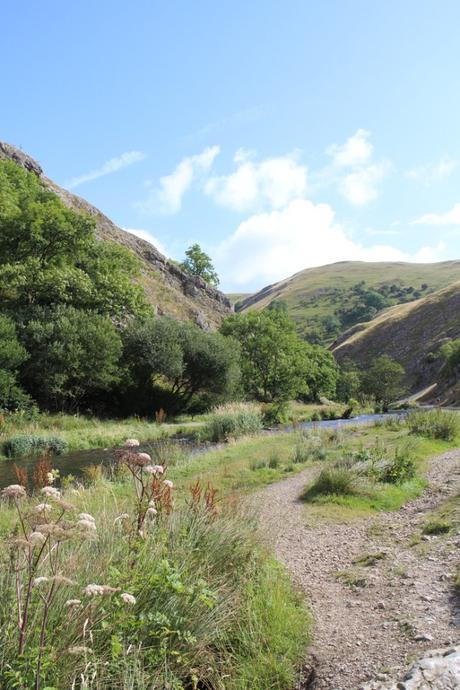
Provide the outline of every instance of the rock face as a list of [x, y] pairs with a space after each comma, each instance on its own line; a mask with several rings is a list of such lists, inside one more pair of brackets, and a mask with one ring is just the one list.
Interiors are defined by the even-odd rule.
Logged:
[[[379, 355], [386, 354], [401, 363], [406, 371], [406, 381], [409, 391], [413, 393], [420, 391], [440, 381], [439, 373], [442, 362], [435, 355], [444, 341], [460, 337], [460, 281], [416, 301], [390, 308], [370, 322], [353, 327], [336, 342], [332, 349], [337, 360], [350, 359], [357, 363], [360, 368], [365, 368]], [[433, 394], [442, 397], [449, 387], [449, 382], [441, 381]]]
[[402, 680], [386, 681], [373, 681], [362, 686], [361, 690], [458, 690], [460, 686], [460, 645], [446, 649], [439, 649], [428, 652], [423, 658], [416, 662]]
[[42, 168], [34, 159], [12, 145], [0, 141], [0, 158], [8, 158], [39, 177], [45, 186], [59, 196], [66, 205], [74, 210], [90, 214], [96, 220], [96, 233], [101, 239], [114, 241], [124, 246], [136, 255], [141, 261], [141, 275], [140, 282], [144, 288], [148, 299], [155, 308], [157, 313], [172, 316], [181, 320], [190, 320], [196, 323], [203, 329], [208, 330], [216, 328], [224, 317], [232, 312], [231, 304], [227, 297], [198, 277], [188, 274], [161, 254], [152, 244], [129, 233], [117, 226], [99, 210], [81, 198], [60, 187], [44, 175]]

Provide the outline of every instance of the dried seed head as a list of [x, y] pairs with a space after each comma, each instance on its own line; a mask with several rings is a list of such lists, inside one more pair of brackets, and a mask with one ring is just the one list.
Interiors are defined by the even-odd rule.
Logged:
[[81, 600], [79, 599], [70, 599], [66, 601], [64, 605], [67, 607], [73, 607], [78, 606], [81, 604]]
[[41, 493], [46, 496], [53, 499], [60, 499], [61, 495], [60, 491], [54, 487], [52, 486], [46, 486], [41, 489]]
[[49, 581], [48, 577], [42, 576], [35, 578], [32, 583], [33, 587], [39, 586], [39, 585], [47, 583]]
[[34, 531], [29, 535], [28, 539], [32, 545], [33, 546], [40, 546], [44, 544], [46, 540], [46, 539], [45, 535], [40, 532], [36, 531]]
[[1, 492], [3, 496], [10, 498], [21, 498], [26, 496], [26, 491], [24, 487], [15, 483], [4, 488]]
[[136, 439], [127, 439], [124, 444], [124, 447], [127, 448], [132, 448], [139, 447], [140, 444], [138, 440]]
[[136, 603], [136, 599], [132, 594], [124, 592], [120, 596], [124, 603], [131, 605], [135, 605]]
[[44, 513], [49, 511], [52, 510], [52, 506], [48, 503], [41, 503], [36, 506], [35, 505], [34, 511], [37, 513]]
[[78, 515], [79, 519], [82, 520], [90, 521], [95, 522], [95, 518], [91, 515], [83, 512]]

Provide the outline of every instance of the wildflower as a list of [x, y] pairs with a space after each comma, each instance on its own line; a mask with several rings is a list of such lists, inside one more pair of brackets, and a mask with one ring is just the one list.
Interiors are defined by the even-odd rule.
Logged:
[[32, 584], [34, 587], [48, 582], [48, 577], [42, 576], [38, 577], [37, 577], [33, 580]]
[[52, 507], [50, 504], [46, 503], [42, 503], [35, 506], [34, 511], [38, 513], [43, 513], [48, 511], [52, 509]]
[[72, 607], [77, 606], [81, 604], [81, 600], [79, 599], [70, 599], [66, 601], [64, 605], [67, 607]]
[[149, 507], [146, 512], [146, 515], [150, 517], [154, 517], [156, 516], [158, 512], [155, 507]]
[[150, 463], [151, 461], [151, 457], [148, 453], [142, 452], [140, 453], [138, 453], [137, 456], [138, 460], [143, 462], [146, 463]]
[[136, 439], [127, 439], [124, 444], [124, 447], [127, 448], [131, 448], [138, 447], [140, 444], [138, 440]]
[[95, 518], [91, 515], [87, 513], [80, 513], [79, 516], [78, 516], [80, 520], [92, 521], [93, 523], [95, 522]]
[[114, 519], [114, 523], [112, 524], [116, 524], [118, 522], [126, 520], [130, 518], [129, 514], [127, 513], [123, 513]]
[[132, 595], [128, 593], [124, 592], [120, 596], [124, 603], [131, 605], [135, 605], [136, 603], [136, 598]]
[[145, 465], [143, 469], [145, 473], [149, 474], [153, 474], [155, 473], [155, 469], [154, 466], [150, 465]]
[[172, 489], [173, 487], [174, 486], [172, 481], [168, 480], [164, 480], [164, 485], [169, 488]]
[[47, 473], [47, 479], [50, 485], [54, 483], [59, 477], [60, 473], [58, 469], [52, 469], [51, 471]]
[[94, 521], [92, 520], [81, 519], [76, 523], [78, 528], [79, 527], [80, 527], [85, 529], [89, 531], [96, 531], [96, 525]]
[[90, 654], [94, 651], [90, 648], [85, 646], [73, 646], [68, 649], [69, 654], [76, 656], [83, 656], [87, 654]]
[[41, 493], [51, 498], [56, 499], [60, 499], [61, 495], [60, 491], [54, 487], [52, 486], [46, 486], [42, 488]]
[[46, 540], [46, 538], [41, 532], [35, 531], [30, 534], [28, 538], [30, 542], [33, 546], [40, 546], [44, 544]]
[[4, 488], [1, 493], [5, 496], [10, 498], [21, 498], [26, 496], [26, 492], [24, 487], [15, 483]]
[[161, 474], [161, 476], [164, 472], [164, 467], [161, 465], [155, 465], [154, 468], [154, 470], [156, 474]]

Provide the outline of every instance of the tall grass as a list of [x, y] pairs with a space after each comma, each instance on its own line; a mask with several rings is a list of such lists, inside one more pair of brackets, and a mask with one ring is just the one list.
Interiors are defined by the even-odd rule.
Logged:
[[262, 418], [260, 410], [257, 406], [243, 403], [229, 403], [216, 408], [210, 416], [208, 421], [200, 432], [200, 437], [213, 442], [220, 442], [259, 432], [262, 428]]
[[438, 409], [432, 409], [430, 410], [423, 410], [410, 412], [407, 417], [407, 424], [411, 433], [433, 439], [439, 439], [447, 441], [452, 441], [459, 435], [460, 429], [460, 415], [456, 412]]
[[[26, 575], [14, 565], [30, 553], [28, 529], [36, 531], [43, 518], [35, 511], [40, 498], [7, 499], [21, 502], [20, 508], [27, 532], [18, 542], [16, 528], [0, 545], [0, 672], [2, 690], [54, 687], [83, 690], [155, 690], [187, 688], [212, 688], [216, 690], [291, 690], [307, 644], [308, 615], [292, 590], [286, 574], [260, 543], [253, 518], [236, 508], [215, 512], [198, 499], [143, 524], [142, 537], [134, 536], [131, 527], [136, 517], [131, 499], [116, 499], [109, 482], [102, 479], [87, 489], [66, 494], [63, 499], [49, 499], [53, 510], [46, 520], [59, 526], [54, 533], [50, 558], [43, 557], [37, 576], [50, 578], [32, 588], [25, 642], [18, 654], [18, 611], [17, 584]], [[83, 536], [74, 525], [79, 510], [94, 517], [96, 527]], [[57, 581], [47, 616], [45, 640], [41, 639], [44, 606], [49, 592]], [[90, 583], [106, 587], [105, 595], [91, 595], [84, 590]], [[13, 507], [4, 502], [0, 511], [13, 527]], [[126, 479], [125, 494], [129, 495], [131, 486]]]

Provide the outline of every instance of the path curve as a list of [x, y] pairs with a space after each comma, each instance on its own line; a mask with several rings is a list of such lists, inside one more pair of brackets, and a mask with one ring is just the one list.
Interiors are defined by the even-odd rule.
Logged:
[[[432, 459], [426, 476], [430, 484], [423, 495], [396, 512], [375, 514], [371, 517], [344, 524], [315, 520], [316, 524], [309, 523], [305, 507], [298, 497], [302, 490], [317, 474], [319, 467], [309, 468], [290, 478], [266, 488], [255, 495], [256, 506], [265, 530], [273, 541], [277, 556], [286, 566], [305, 595], [314, 616], [314, 639], [310, 649], [316, 672], [315, 690], [357, 690], [366, 681], [393, 676], [406, 668], [427, 649], [452, 644], [460, 640], [460, 603], [453, 600], [453, 579], [458, 560], [460, 534], [426, 538], [418, 547], [410, 546], [410, 539], [426, 521], [426, 514], [451, 497], [460, 493], [460, 448]], [[352, 561], [362, 554], [386, 552], [386, 557], [371, 567], [358, 567], [359, 572], [366, 580], [365, 587], [351, 587], [337, 580], [337, 571], [349, 571], [354, 568]]]

